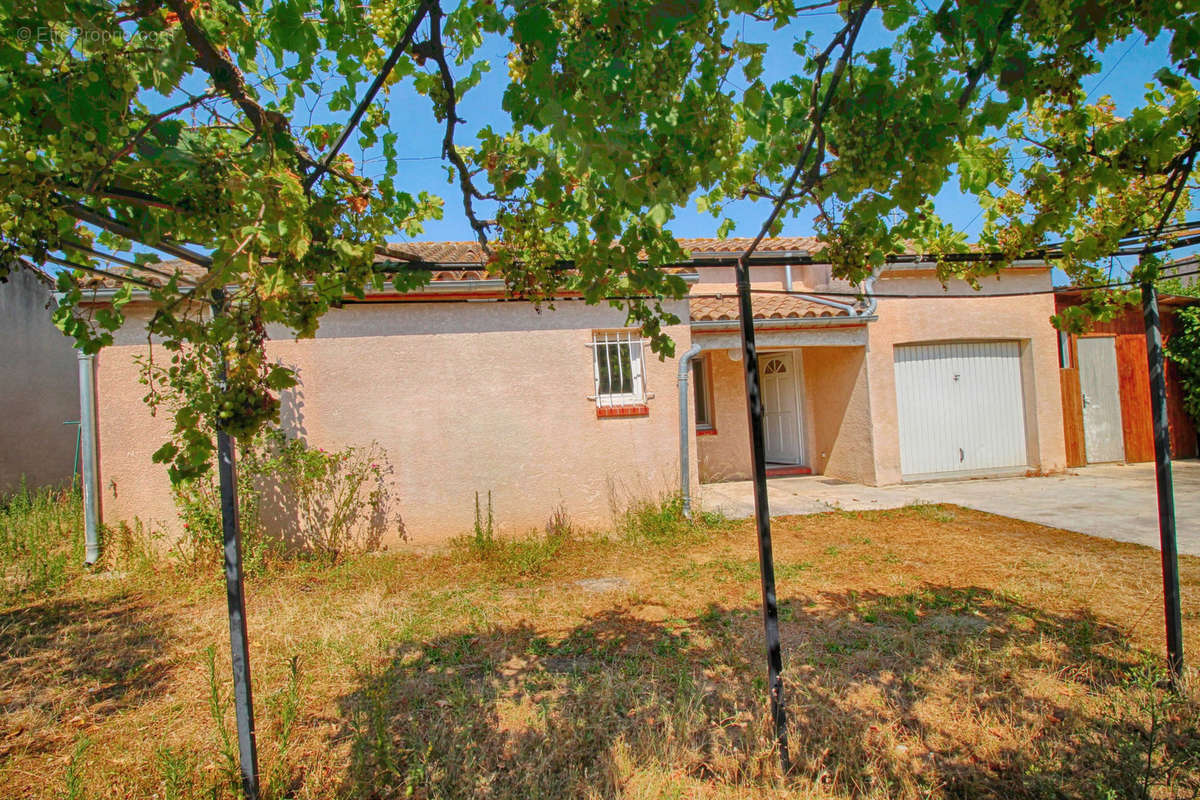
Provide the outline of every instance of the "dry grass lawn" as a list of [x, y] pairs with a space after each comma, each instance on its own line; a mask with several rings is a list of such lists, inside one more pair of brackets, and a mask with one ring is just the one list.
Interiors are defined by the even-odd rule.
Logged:
[[[1200, 786], [1200, 740], [1194, 691], [1179, 698], [1153, 685], [1162, 647], [1161, 585], [1157, 552], [952, 507], [918, 507], [889, 512], [837, 513], [777, 520], [774, 525], [794, 773], [780, 776], [767, 728], [756, 550], [752, 524], [717, 521], [691, 529], [648, 522], [623, 539], [567, 537], [510, 544], [483, 556], [466, 548], [425, 556], [400, 553], [363, 556], [337, 566], [291, 565], [250, 581], [248, 607], [263, 778], [273, 797], [557, 798], [972, 797], [1194, 797]], [[0, 797], [230, 797], [229, 768], [215, 716], [233, 717], [227, 702], [228, 642], [223, 585], [159, 565], [118, 579], [78, 578], [53, 597], [0, 609]], [[1200, 559], [1182, 558], [1185, 640], [1191, 658], [1200, 657]], [[221, 697], [212, 702], [206, 650], [213, 647]]]

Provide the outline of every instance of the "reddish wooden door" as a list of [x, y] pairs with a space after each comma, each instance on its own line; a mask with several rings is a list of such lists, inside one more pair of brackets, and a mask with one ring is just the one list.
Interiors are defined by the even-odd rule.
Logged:
[[1146, 343], [1143, 335], [1122, 334], [1116, 337], [1118, 376], [1122, 409], [1122, 428], [1127, 462], [1154, 461], [1153, 427], [1150, 401]]

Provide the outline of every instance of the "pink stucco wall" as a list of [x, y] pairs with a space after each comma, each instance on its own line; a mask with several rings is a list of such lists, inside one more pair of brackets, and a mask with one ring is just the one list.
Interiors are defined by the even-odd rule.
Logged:
[[804, 349], [805, 384], [809, 389], [810, 462], [814, 472], [845, 480], [874, 483], [873, 430], [867, 373], [865, 368], [866, 352], [863, 347], [812, 347]]
[[[316, 340], [273, 339], [268, 354], [298, 370], [302, 385], [284, 397], [284, 428], [300, 432], [311, 445], [333, 449], [376, 442], [386, 451], [392, 470], [392, 491], [412, 545], [433, 544], [472, 530], [475, 492], [491, 491], [499, 532], [515, 534], [541, 528], [560, 503], [575, 522], [594, 529], [610, 525], [614, 506], [678, 489], [678, 409], [675, 359], [660, 360], [647, 350], [648, 416], [598, 419], [593, 401], [592, 330], [623, 328], [623, 312], [568, 301], [540, 312], [524, 303], [378, 303], [351, 305], [325, 316]], [[135, 320], [117, 345], [100, 354], [98, 371], [104, 521], [138, 519], [170, 534], [178, 532], [165, 469], [151, 463], [150, 454], [166, 438], [167, 422], [149, 417], [133, 356], [146, 351]], [[685, 324], [668, 329], [680, 353], [690, 345], [689, 329]], [[693, 439], [691, 473], [697, 474]], [[682, 305], [673, 309], [682, 319], [687, 313]]]
[[749, 475], [749, 444], [742, 363], [731, 360], [726, 349], [708, 351], [703, 355], [709, 366], [711, 378], [711, 398], [715, 431], [697, 437], [698, 458], [701, 481], [706, 483], [740, 479]]

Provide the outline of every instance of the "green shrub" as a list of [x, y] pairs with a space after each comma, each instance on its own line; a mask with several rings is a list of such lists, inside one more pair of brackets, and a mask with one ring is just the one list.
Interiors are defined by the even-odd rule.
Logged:
[[487, 494], [486, 522], [481, 511], [479, 492], [475, 492], [475, 514], [472, 545], [479, 554], [485, 554], [494, 546], [494, 515], [491, 490]]
[[82, 800], [86, 795], [85, 765], [84, 761], [86, 754], [92, 743], [88, 737], [80, 735], [76, 742], [64, 773], [64, 786], [62, 796], [65, 800]]
[[289, 757], [293, 733], [300, 709], [300, 683], [299, 656], [293, 655], [288, 662], [287, 684], [266, 696], [266, 706], [270, 714], [268, 719], [275, 744], [274, 761], [265, 772], [266, 797], [286, 797], [289, 778]]
[[22, 484], [16, 491], [0, 501], [0, 589], [4, 596], [37, 595], [49, 593], [59, 588], [80, 571], [83, 560], [83, 512], [79, 490], [47, 488], [34, 491]]
[[1176, 316], [1177, 330], [1165, 344], [1165, 354], [1175, 365], [1183, 392], [1182, 403], [1186, 412], [1195, 423], [1200, 424], [1200, 306], [1189, 306], [1178, 309]]
[[[333, 452], [311, 447], [301, 439], [289, 438], [281, 430], [270, 430], [248, 443], [239, 443], [238, 496], [245, 570], [251, 574], [262, 571], [270, 560], [305, 554], [337, 560], [349, 553], [375, 549], [386, 530], [394, 527], [403, 538], [403, 522], [389, 507], [390, 498], [385, 479], [390, 470], [384, 451], [376, 444], [365, 447], [349, 447]], [[219, 490], [216, 477], [211, 472], [175, 488], [175, 501], [186, 532], [175, 549], [185, 563], [208, 565], [221, 560], [223, 532]]]
[[1104, 699], [1107, 707], [1097, 726], [1089, 732], [1086, 745], [1098, 754], [1101, 768], [1097, 783], [1096, 797], [1119, 798], [1200, 797], [1200, 699], [1184, 685], [1177, 691], [1170, 688], [1165, 671], [1154, 662], [1148, 661], [1126, 673], [1123, 691], [1107, 693]]
[[[219, 567], [223, 562], [223, 521], [217, 476], [211, 471], [198, 477], [184, 482], [173, 488], [174, 499], [183, 528], [183, 535], [175, 543], [172, 552], [186, 567], [206, 570]], [[238, 502], [244, 570], [249, 575], [259, 574], [264, 570], [274, 545], [265, 534], [258, 514], [259, 493], [256, 487], [254, 469], [239, 463], [238, 478]]]
[[199, 769], [196, 755], [188, 750], [161, 745], [155, 751], [155, 761], [160, 777], [161, 796], [163, 800], [182, 800], [196, 796], [198, 780], [197, 774]]
[[220, 755], [220, 770], [223, 780], [235, 797], [241, 794], [241, 777], [239, 753], [235, 739], [236, 734], [231, 733], [229, 718], [234, 700], [232, 691], [226, 692], [216, 663], [216, 648], [210, 644], [204, 651], [207, 669], [209, 710], [216, 733], [216, 742]]
[[403, 520], [391, 508], [391, 499], [386, 480], [391, 471], [385, 451], [377, 444], [331, 451], [311, 447], [301, 439], [287, 437], [282, 431], [272, 430], [265, 433], [244, 459], [259, 494], [257, 512], [262, 522], [275, 530], [291, 550], [337, 559], [347, 554], [377, 549], [384, 534], [391, 529], [404, 538]]

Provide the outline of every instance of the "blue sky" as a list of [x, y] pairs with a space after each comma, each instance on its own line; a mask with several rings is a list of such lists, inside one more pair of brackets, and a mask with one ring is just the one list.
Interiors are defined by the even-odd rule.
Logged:
[[[444, 219], [429, 221], [421, 238], [439, 240], [473, 239], [473, 235], [463, 215], [456, 187], [448, 185], [440, 154], [442, 127], [433, 121], [427, 100], [404, 87], [396, 87], [383, 105], [392, 116], [394, 129], [401, 131], [400, 154], [403, 158], [401, 181], [409, 191], [428, 190], [445, 198]], [[1084, 83], [1093, 100], [1110, 94], [1121, 114], [1139, 104], [1154, 71], [1168, 61], [1166, 39], [1150, 42], [1137, 38], [1115, 43], [1101, 54], [1102, 70]], [[507, 79], [506, 52], [502, 42], [488, 41], [479, 54], [491, 61], [492, 69], [459, 107], [466, 124], [460, 127], [457, 141], [464, 146], [473, 143], [475, 131], [488, 124], [499, 131], [507, 129], [507, 118], [499, 105]], [[842, 24], [836, 13], [823, 11], [802, 16], [784, 30], [772, 31], [769, 26], [750, 21], [743, 30], [745, 39], [769, 43], [764, 78], [768, 83], [786, 77], [797, 66], [791, 43], [811, 29], [817, 42], [826, 41]], [[934, 199], [939, 215], [974, 236], [981, 227], [980, 208], [973, 198], [961, 194], [953, 182]], [[731, 235], [754, 236], [769, 210], [767, 203], [744, 200], [726, 209], [737, 225]], [[677, 209], [677, 216], [668, 227], [678, 236], [714, 236], [718, 221], [707, 214], [699, 214], [694, 207]], [[860, 39], [861, 49], [872, 49], [891, 42], [891, 35], [881, 26], [878, 13], [871, 15]], [[784, 235], [805, 235], [813, 232], [807, 218], [786, 221]], [[357, 160], [363, 155], [354, 143], [346, 151]], [[412, 124], [407, 127], [395, 123], [396, 114]]]

